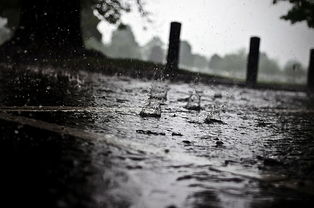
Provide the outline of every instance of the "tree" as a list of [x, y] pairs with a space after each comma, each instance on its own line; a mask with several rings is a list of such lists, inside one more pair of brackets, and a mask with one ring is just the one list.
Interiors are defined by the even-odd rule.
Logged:
[[219, 69], [221, 68], [220, 64], [221, 64], [223, 60], [222, 59], [218, 54], [214, 54], [210, 59], [209, 64], [209, 68], [212, 69]]
[[112, 34], [111, 42], [107, 48], [107, 50], [106, 54], [109, 56], [116, 58], [126, 58], [137, 59], [141, 59], [141, 50], [139, 45], [136, 40], [133, 32], [131, 27], [128, 25], [122, 25], [116, 29]]
[[153, 62], [156, 63], [163, 63], [165, 56], [163, 49], [159, 46], [154, 46], [151, 50], [150, 55], [148, 59], [148, 60]]
[[[86, 53], [83, 42], [83, 37], [81, 29], [81, 10], [86, 9], [97, 12], [101, 18], [113, 24], [119, 23], [121, 16], [126, 12], [130, 12], [133, 7], [137, 7], [142, 16], [148, 15], [143, 8], [142, 0], [125, 1], [123, 0], [39, 0], [0, 0], [0, 16], [5, 15], [7, 11], [15, 10], [19, 10], [19, 22], [12, 39], [4, 44], [1, 48], [0, 53], [1, 57], [7, 56], [13, 58], [29, 55], [43, 57], [55, 57], [59, 58], [72, 56], [83, 55]], [[9, 18], [9, 26], [11, 20]]]
[[[213, 70], [220, 70], [220, 72], [227, 72], [232, 76], [242, 78], [240, 77], [244, 78], [246, 72], [247, 62], [247, 54], [245, 50], [246, 49], [241, 49], [235, 53], [226, 54], [225, 56], [221, 57], [219, 55], [215, 54], [212, 56], [209, 62], [209, 68]], [[265, 52], [260, 52], [259, 71], [261, 76], [269, 78], [271, 76], [275, 75], [279, 75], [281, 72], [280, 67], [275, 59], [270, 58]]]
[[292, 5], [292, 7], [286, 14], [281, 17], [282, 19], [290, 21], [293, 24], [299, 22], [305, 21], [310, 28], [314, 28], [314, 0], [273, 0], [273, 3], [276, 4], [279, 2], [285, 1], [289, 1]]
[[306, 78], [306, 70], [300, 62], [296, 60], [289, 60], [285, 65], [283, 70], [284, 74], [287, 78], [288, 81], [293, 83], [297, 83], [298, 81], [303, 79], [304, 81]]
[[[155, 36], [145, 44], [142, 48], [142, 56], [143, 60], [148, 60], [152, 61], [154, 60], [150, 59], [151, 57], [153, 48], [157, 47], [161, 49], [162, 49], [162, 54], [165, 54], [164, 48], [164, 44], [162, 40], [159, 37]], [[164, 57], [162, 60], [163, 63], [164, 59]], [[153, 49], [156, 50], [158, 49]]]
[[216, 71], [216, 72], [223, 73], [228, 73], [230, 77], [231, 76], [241, 78], [243, 78], [245, 74], [245, 71], [247, 59], [247, 55], [245, 49], [241, 49], [234, 53], [226, 54], [225, 56], [221, 57], [219, 55], [215, 54], [212, 56], [209, 62], [209, 68]]
[[193, 61], [193, 66], [199, 68], [199, 69], [203, 69], [207, 67], [208, 61], [206, 57], [202, 55], [198, 54], [194, 54], [192, 55]]
[[226, 70], [227, 71], [232, 75], [235, 76], [240, 73], [243, 75], [245, 72], [245, 70], [247, 62], [247, 55], [245, 49], [241, 49], [235, 53], [230, 54], [226, 54], [223, 58], [223, 62], [221, 64], [222, 69]]
[[261, 52], [260, 57], [259, 65], [260, 71], [260, 73], [268, 76], [277, 75], [279, 75], [281, 73], [279, 64], [277, 62], [275, 59], [269, 58], [269, 57], [265, 52]]
[[190, 43], [187, 41], [181, 41], [180, 44], [180, 49], [179, 58], [180, 64], [184, 65], [185, 66], [193, 66], [193, 65], [192, 48]]
[[95, 50], [105, 55], [106, 49], [102, 41], [102, 35], [97, 28], [98, 24], [100, 23], [100, 19], [94, 15], [94, 14], [92, 9], [84, 8], [86, 9], [83, 8], [81, 12], [81, 26], [83, 38], [84, 45], [87, 50]]

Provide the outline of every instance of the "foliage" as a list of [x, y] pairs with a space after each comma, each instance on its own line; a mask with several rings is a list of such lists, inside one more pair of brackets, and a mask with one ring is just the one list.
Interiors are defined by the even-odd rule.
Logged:
[[236, 74], [240, 74], [238, 73], [244, 74], [246, 65], [246, 53], [244, 49], [237, 51], [236, 53], [226, 54], [225, 56], [221, 57], [219, 55], [215, 54], [212, 56], [209, 62], [209, 67], [213, 70], [218, 70], [221, 72], [227, 72], [231, 74], [232, 76], [236, 76]]
[[[269, 57], [265, 52], [261, 52], [259, 59], [259, 74], [258, 76], [260, 80], [269, 81], [276, 81], [294, 83], [300, 84], [301, 83], [305, 83], [306, 75], [306, 69], [299, 61], [293, 60], [288, 61], [283, 68], [280, 67], [276, 59]], [[247, 60], [247, 53], [243, 49], [234, 53], [226, 54], [225, 56], [221, 56], [214, 54], [210, 59], [209, 63], [209, 67], [214, 73], [223, 74], [227, 74], [230, 76], [238, 78], [245, 78], [246, 74]]]
[[199, 69], [203, 69], [207, 68], [208, 62], [207, 58], [205, 56], [198, 54], [192, 54], [193, 62], [193, 66], [199, 68]]
[[[124, 0], [92, 0], [93, 2], [93, 7], [104, 19], [110, 23], [114, 24], [118, 22], [121, 18], [121, 16], [124, 12], [127, 13], [131, 11], [134, 6], [137, 7], [138, 12], [140, 13], [142, 17], [147, 17], [149, 13], [144, 9], [144, 6], [142, 0], [134, 0], [130, 1]], [[89, 0], [83, 0], [86, 1], [91, 1]]]
[[275, 75], [277, 75], [281, 73], [280, 67], [278, 63], [275, 59], [270, 58], [265, 52], [261, 52], [260, 55], [259, 63], [260, 73], [270, 76]]
[[107, 47], [106, 54], [111, 57], [118, 58], [126, 58], [137, 59], [141, 59], [141, 50], [139, 45], [136, 40], [133, 32], [131, 26], [127, 25], [122, 28], [117, 28], [112, 34], [111, 42]]
[[159, 46], [154, 46], [151, 50], [150, 55], [148, 59], [148, 60], [153, 62], [156, 63], [162, 63], [164, 61], [165, 55], [163, 49]]
[[[146, 60], [161, 63], [164, 61], [165, 57], [164, 44], [162, 40], [159, 37], [155, 36], [142, 47], [142, 56], [143, 60]], [[161, 61], [160, 60], [161, 57], [157, 58], [157, 56], [159, 56], [162, 55], [163, 57]], [[159, 55], [156, 54], [159, 53]], [[153, 51], [154, 49], [154, 53]], [[160, 51], [161, 50], [163, 51]], [[158, 60], [160, 61], [157, 61]]]
[[[220, 57], [219, 55], [215, 54], [210, 58], [209, 65], [210, 69], [214, 70], [218, 70], [221, 72], [223, 71], [228, 73], [233, 76], [242, 77], [246, 74], [247, 56], [246, 50], [242, 49], [234, 53], [224, 55], [226, 56]], [[260, 56], [259, 67], [260, 73], [265, 75], [269, 75], [280, 74], [280, 68], [276, 60], [274, 59], [269, 58], [267, 54], [263, 52], [261, 52]]]
[[87, 8], [83, 8], [81, 11], [81, 23], [82, 33], [85, 41], [87, 41], [91, 38], [93, 38], [99, 42], [101, 42], [102, 36], [102, 35], [97, 28], [98, 25], [100, 21], [94, 14], [92, 9]]
[[[102, 19], [106, 20], [110, 23], [115, 24], [119, 22], [123, 13], [129, 13], [132, 9], [136, 8], [142, 17], [144, 17], [148, 19], [149, 13], [145, 10], [143, 0], [81, 0], [81, 1], [82, 9], [90, 7], [96, 11]], [[17, 9], [21, 8], [21, 3], [28, 0], [0, 0], [0, 16], [4, 16], [8, 10]], [[57, 1], [55, 0], [32, 0], [32, 2], [41, 1]], [[62, 4], [68, 0], [57, 0]]]
[[298, 61], [294, 60], [289, 60], [285, 65], [283, 71], [284, 74], [287, 78], [289, 82], [296, 83], [299, 81], [297, 80], [301, 80], [306, 77], [306, 70], [302, 64]]
[[222, 63], [222, 56], [221, 58], [218, 54], [214, 54], [210, 59], [209, 64], [209, 68], [212, 69], [217, 69], [221, 68], [220, 64]]
[[193, 66], [192, 48], [190, 43], [187, 41], [184, 40], [180, 42], [180, 47], [179, 60], [182, 65], [190, 67]]
[[293, 24], [299, 22], [305, 21], [310, 28], [314, 28], [314, 1], [312, 0], [273, 0], [273, 3], [276, 4], [279, 2], [285, 2], [289, 1], [292, 5], [292, 7], [286, 14], [281, 17], [282, 19], [290, 21]]

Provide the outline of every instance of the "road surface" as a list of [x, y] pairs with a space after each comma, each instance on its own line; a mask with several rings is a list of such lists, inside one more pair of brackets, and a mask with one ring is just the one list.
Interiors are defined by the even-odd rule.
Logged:
[[80, 72], [75, 74], [55, 70], [50, 68], [40, 69], [33, 67], [20, 71], [13, 68], [2, 66], [0, 73], [0, 152], [2, 201], [13, 206], [50, 207], [111, 207], [158, 208], [249, 207], [311, 207], [314, 202], [314, 97], [303, 92], [289, 92], [251, 89], [218, 85], [209, 86], [196, 83], [172, 83], [164, 81], [141, 80], [120, 76], [108, 76], [97, 73]]

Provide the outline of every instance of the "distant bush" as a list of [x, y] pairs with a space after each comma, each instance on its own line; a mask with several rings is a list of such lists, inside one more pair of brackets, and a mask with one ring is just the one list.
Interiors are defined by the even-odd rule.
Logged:
[[[300, 62], [296, 61], [288, 61], [286, 65], [282, 69], [279, 65], [277, 60], [269, 57], [265, 52], [261, 52], [259, 59], [259, 71], [258, 76], [259, 80], [266, 81], [274, 81], [296, 83], [304, 83], [306, 78], [306, 71]], [[214, 54], [210, 59], [208, 65], [210, 70], [215, 73], [220, 74], [226, 74], [231, 77], [244, 79], [246, 75], [247, 61], [247, 54], [245, 50], [241, 49], [234, 53], [227, 54], [223, 56], [219, 56], [218, 54]]]

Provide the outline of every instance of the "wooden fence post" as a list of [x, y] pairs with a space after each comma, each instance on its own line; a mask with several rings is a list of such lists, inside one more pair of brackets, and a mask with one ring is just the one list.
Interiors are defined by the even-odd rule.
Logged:
[[251, 37], [250, 42], [250, 48], [248, 58], [247, 67], [247, 71], [246, 84], [249, 86], [255, 86], [257, 80], [258, 71], [259, 57], [260, 37]]
[[310, 52], [310, 61], [308, 71], [308, 76], [307, 85], [309, 89], [314, 90], [314, 49], [311, 49]]
[[167, 76], [173, 76], [178, 68], [179, 61], [180, 43], [181, 23], [177, 22], [171, 22], [170, 33], [169, 38], [169, 42], [167, 58], [166, 70], [165, 72]]

